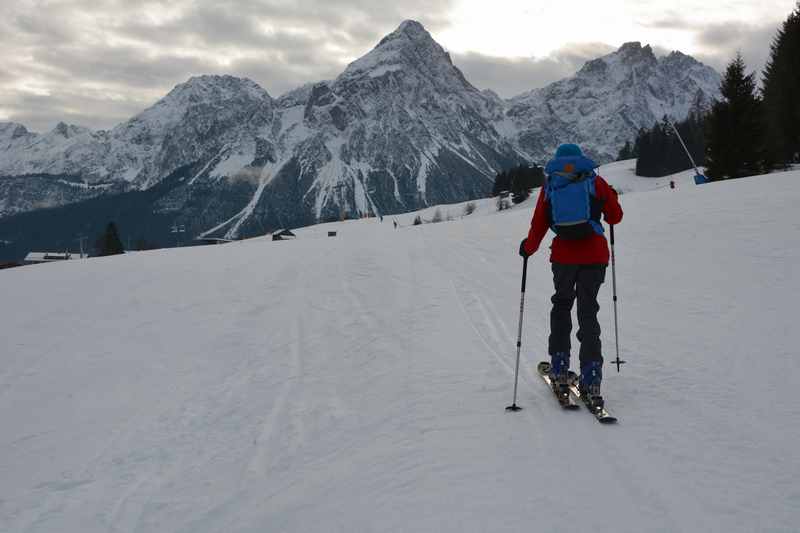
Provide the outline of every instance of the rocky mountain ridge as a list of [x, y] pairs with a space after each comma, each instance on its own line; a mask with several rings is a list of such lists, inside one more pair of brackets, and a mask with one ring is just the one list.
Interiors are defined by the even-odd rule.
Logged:
[[151, 211], [189, 225], [194, 235], [237, 237], [348, 216], [382, 215], [406, 211], [432, 204], [461, 201], [489, 194], [495, 173], [514, 164], [544, 160], [565, 139], [580, 142], [598, 161], [607, 161], [640, 127], [648, 126], [665, 113], [682, 119], [692, 108], [704, 107], [717, 95], [719, 74], [680, 52], [657, 59], [649, 46], [629, 42], [613, 53], [589, 62], [573, 77], [507, 100], [472, 86], [447, 53], [418, 22], [406, 21], [364, 56], [351, 63], [336, 79], [307, 85], [275, 99], [253, 81], [229, 76], [198, 76], [176, 87], [155, 105], [109, 131], [99, 131], [63, 124], [40, 136], [15, 123], [0, 123], [0, 210], [1, 216], [127, 191], [144, 191], [159, 185], [162, 192]]

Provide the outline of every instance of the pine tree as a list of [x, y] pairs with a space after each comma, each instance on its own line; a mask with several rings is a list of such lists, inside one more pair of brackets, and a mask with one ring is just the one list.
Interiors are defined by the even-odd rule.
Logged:
[[771, 162], [784, 164], [800, 160], [800, 1], [797, 6], [780, 28], [771, 46], [771, 56], [764, 71], [763, 82], [763, 98], [767, 145]]
[[530, 167], [521, 165], [510, 170], [511, 184], [512, 202], [516, 204], [528, 199], [533, 188], [540, 187], [544, 182], [544, 172], [542, 168], [536, 165]]
[[509, 173], [507, 171], [503, 171], [496, 175], [494, 183], [492, 195], [497, 196], [503, 193], [507, 192], [511, 190], [511, 181]]
[[[634, 149], [640, 151], [636, 155], [637, 159], [636, 174], [640, 176], [653, 177], [660, 177], [676, 173], [691, 168], [691, 160], [687, 157], [682, 145], [675, 133], [669, 119], [665, 116], [649, 130], [642, 129], [638, 133]], [[704, 129], [704, 116], [698, 112], [693, 112], [684, 121], [673, 124], [684, 141], [688, 150], [695, 162], [699, 165], [703, 165], [705, 148]]]
[[515, 204], [523, 201], [528, 198], [532, 189], [542, 186], [545, 179], [543, 169], [537, 165], [530, 166], [520, 165], [498, 173], [495, 178], [492, 192], [493, 196], [505, 196], [506, 193], [511, 193], [512, 199]]
[[637, 138], [634, 144], [634, 149], [637, 154], [637, 159], [635, 173], [642, 176], [646, 174], [641, 172], [641, 168], [645, 163], [650, 155], [648, 134], [648, 130], [644, 128], [640, 128], [637, 134]]
[[638, 157], [637, 151], [634, 144], [627, 140], [625, 144], [618, 154], [617, 161], [621, 161], [626, 160], [633, 159]]
[[115, 223], [109, 222], [103, 235], [98, 238], [96, 244], [99, 256], [104, 256], [115, 255], [124, 253], [124, 248], [119, 236]]
[[707, 119], [706, 138], [706, 158], [707, 174], [710, 179], [716, 180], [755, 175], [761, 173], [764, 162], [764, 139], [761, 102], [757, 94], [754, 74], [745, 75], [745, 64], [740, 54], [728, 66], [720, 88], [724, 99], [715, 103]]

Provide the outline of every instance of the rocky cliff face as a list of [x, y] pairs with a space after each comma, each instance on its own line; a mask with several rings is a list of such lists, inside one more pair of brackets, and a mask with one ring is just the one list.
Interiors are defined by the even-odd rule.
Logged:
[[720, 76], [716, 71], [677, 51], [658, 60], [650, 47], [634, 42], [623, 45], [618, 51], [586, 63], [575, 76], [511, 99], [506, 116], [510, 123], [507, 127], [520, 147], [536, 157], [551, 153], [566, 138], [585, 147], [590, 154], [600, 161], [613, 161], [623, 143], [634, 139], [639, 128], [651, 126], [666, 114], [679, 119], [685, 118], [690, 110], [707, 108], [719, 94]]
[[60, 124], [46, 135], [31, 133], [20, 124], [0, 123], [0, 216], [122, 192], [152, 190], [152, 214], [189, 226], [191, 234], [234, 237], [348, 216], [391, 214], [437, 203], [461, 201], [488, 194], [497, 171], [527, 161], [544, 161], [558, 144], [567, 140], [580, 143], [600, 161], [610, 160], [641, 126], [649, 126], [665, 113], [681, 119], [694, 107], [706, 106], [718, 93], [719, 74], [679, 52], [658, 60], [649, 47], [629, 42], [617, 52], [587, 63], [576, 76], [506, 101], [490, 91], [479, 91], [468, 82], [444, 50], [419, 23], [407, 21], [335, 79], [304, 86], [275, 100], [251, 80], [224, 76], [201, 76], [178, 86], [154, 106], [107, 132]]

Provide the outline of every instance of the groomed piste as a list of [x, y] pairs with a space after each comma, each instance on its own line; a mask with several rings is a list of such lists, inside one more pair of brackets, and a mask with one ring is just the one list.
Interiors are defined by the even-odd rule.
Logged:
[[[504, 412], [512, 393], [521, 262], [516, 250], [527, 229], [534, 200], [498, 213], [489, 199], [466, 217], [462, 206], [440, 206], [445, 222], [412, 226], [415, 213], [392, 217], [336, 223], [296, 230], [297, 240], [277, 242], [262, 238], [209, 247], [162, 250], [0, 271], [0, 532], [213, 532], [588, 531], [597, 532], [696, 531], [720, 532], [795, 531], [800, 520], [800, 426], [797, 303], [800, 299], [800, 170], [695, 187], [689, 174], [654, 181], [632, 177], [627, 161], [600, 170], [620, 190], [625, 219], [616, 232], [622, 357], [628, 361], [619, 374], [607, 365], [603, 396], [620, 420], [616, 426], [598, 425], [586, 411], [562, 412], [535, 372], [536, 363], [545, 357], [551, 281], [545, 246], [529, 263], [518, 414]], [[613, 357], [611, 289], [607, 283], [600, 295], [607, 361]], [[419, 214], [432, 219], [435, 207]]]

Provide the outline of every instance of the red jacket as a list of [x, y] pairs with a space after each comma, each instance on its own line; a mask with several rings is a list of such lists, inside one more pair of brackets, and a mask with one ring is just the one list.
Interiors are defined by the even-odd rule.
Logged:
[[[554, 263], [571, 264], [609, 264], [609, 250], [605, 236], [598, 234], [593, 234], [590, 238], [579, 240], [566, 240], [557, 236], [552, 240], [550, 261]], [[525, 253], [532, 254], [537, 251], [544, 237], [549, 229], [549, 217], [550, 207], [542, 187], [534, 212], [530, 230], [525, 243]], [[595, 184], [595, 195], [602, 203], [602, 211], [604, 220], [611, 225], [617, 224], [622, 220], [623, 212], [618, 201], [617, 194], [602, 177], [597, 176]]]

